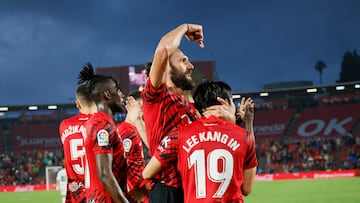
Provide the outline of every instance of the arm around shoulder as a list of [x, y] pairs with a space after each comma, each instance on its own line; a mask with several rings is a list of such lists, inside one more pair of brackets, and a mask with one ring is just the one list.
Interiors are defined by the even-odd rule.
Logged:
[[154, 156], [152, 156], [150, 160], [144, 169], [142, 173], [143, 178], [146, 179], [150, 179], [160, 171], [161, 171], [162, 167], [162, 165], [160, 161]]

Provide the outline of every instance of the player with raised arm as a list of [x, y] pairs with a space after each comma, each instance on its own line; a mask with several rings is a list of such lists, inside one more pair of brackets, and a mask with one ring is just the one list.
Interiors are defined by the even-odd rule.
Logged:
[[63, 120], [60, 124], [59, 128], [60, 138], [62, 143], [64, 155], [64, 160], [67, 177], [67, 184], [66, 203], [85, 203], [86, 201], [84, 182], [84, 152], [85, 154], [83, 134], [85, 130], [84, 124], [96, 110], [96, 106], [91, 100], [85, 83], [78, 85], [75, 93], [76, 99], [75, 103], [79, 113], [69, 118]]
[[[192, 79], [192, 71], [194, 67], [190, 62], [187, 57], [179, 48], [181, 40], [185, 36], [191, 41], [199, 43], [200, 47], [204, 47], [203, 42], [203, 34], [201, 25], [191, 24], [182, 24], [162, 37], [155, 51], [148, 79], [147, 79], [143, 94], [143, 104], [144, 118], [146, 129], [146, 134], [150, 152], [153, 155], [163, 136], [178, 125], [185, 125], [190, 123], [196, 119], [195, 114], [195, 108], [185, 96], [185, 92], [189, 92], [194, 87], [194, 83]], [[183, 202], [183, 192], [181, 186], [181, 182], [179, 174], [175, 166], [169, 166], [161, 171], [155, 181], [156, 182], [149, 195], [150, 202], [158, 203], [165, 202]]]
[[[175, 128], [164, 137], [155, 154], [143, 171], [144, 178], [150, 178], [163, 168], [170, 164], [177, 163], [183, 183], [184, 193], [184, 198], [186, 203], [199, 202], [225, 202], [239, 203], [243, 202], [243, 195], [249, 195], [252, 190], [255, 178], [257, 163], [254, 138], [249, 132], [233, 123], [212, 115], [208, 118], [204, 117], [186, 126]], [[207, 81], [199, 85], [194, 92], [195, 105], [198, 111], [203, 115], [204, 110], [208, 107], [214, 105], [219, 105], [218, 97], [225, 99], [231, 106], [235, 114], [235, 107], [232, 99], [231, 88], [225, 82], [215, 82]], [[250, 119], [248, 124], [253, 123], [252, 104], [250, 100], [245, 103], [245, 115], [243, 118]]]
[[124, 156], [124, 149], [121, 137], [117, 134], [116, 126], [113, 120], [113, 115], [117, 112], [124, 112], [123, 95], [117, 82], [112, 76], [95, 75], [92, 65], [89, 63], [84, 66], [79, 75], [79, 83], [86, 82], [91, 98], [96, 105], [97, 110], [85, 124], [86, 131], [85, 142], [86, 157], [85, 178], [86, 195], [88, 203], [107, 203], [114, 202], [119, 203], [128, 202], [124, 194], [126, 190], [126, 160]]
[[140, 132], [145, 135], [145, 128], [142, 117], [142, 109], [140, 105], [141, 95], [140, 97], [140, 92], [136, 91], [131, 93], [127, 98], [126, 102], [126, 106], [127, 114], [125, 120], [117, 125], [117, 130], [123, 141], [127, 165], [127, 188], [128, 192], [137, 194], [137, 200], [142, 202], [148, 200], [148, 189], [145, 188], [149, 185], [149, 181], [143, 179], [142, 172], [145, 166], [143, 146], [141, 137]]
[[[156, 49], [151, 66], [149, 76], [146, 82], [143, 94], [143, 108], [147, 139], [149, 144], [150, 154], [153, 155], [159, 143], [169, 131], [178, 126], [183, 126], [189, 124], [197, 119], [196, 112], [191, 92], [195, 84], [192, 78], [193, 65], [188, 58], [179, 48], [181, 40], [185, 37], [190, 41], [198, 43], [201, 48], [204, 48], [203, 39], [204, 39], [202, 25], [194, 24], [182, 24], [169, 32], [162, 37]], [[169, 165], [161, 171], [155, 179], [155, 183], [150, 193], [150, 202], [154, 202], [159, 203], [164, 202], [183, 202], [183, 194], [180, 177], [175, 165]], [[220, 108], [215, 106], [215, 110], [209, 112], [210, 116], [219, 112], [229, 119], [235, 121], [235, 114], [225, 112], [229, 106], [224, 105]]]

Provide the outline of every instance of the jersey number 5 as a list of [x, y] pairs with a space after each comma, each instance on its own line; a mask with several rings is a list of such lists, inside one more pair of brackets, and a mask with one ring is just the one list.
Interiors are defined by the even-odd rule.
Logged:
[[74, 161], [80, 161], [80, 163], [72, 164], [73, 170], [78, 174], [83, 175], [84, 173], [84, 153], [83, 140], [81, 139], [73, 139], [71, 140], [70, 141], [70, 146], [71, 160]]
[[[221, 198], [226, 191], [231, 181], [233, 173], [233, 157], [231, 153], [226, 150], [222, 149], [216, 149], [209, 153], [208, 154], [205, 160], [205, 150], [196, 150], [189, 156], [188, 161], [188, 169], [194, 167], [195, 174], [196, 192], [196, 198], [198, 199], [202, 198], [206, 198], [206, 179], [205, 174], [207, 174], [207, 178], [212, 182], [216, 183], [220, 183], [216, 192], [212, 197], [215, 198]], [[223, 171], [219, 172], [219, 163], [222, 164], [222, 170]]]

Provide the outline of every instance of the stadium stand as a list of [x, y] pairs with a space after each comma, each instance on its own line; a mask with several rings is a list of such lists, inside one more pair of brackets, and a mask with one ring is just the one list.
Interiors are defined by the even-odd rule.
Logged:
[[57, 150], [61, 148], [61, 144], [58, 133], [58, 129], [59, 123], [29, 123], [27, 124], [15, 124], [11, 126], [12, 148], [16, 152], [24, 150], [30, 150], [35, 149], [44, 151], [45, 150], [52, 151]]
[[295, 111], [294, 109], [272, 109], [270, 110], [257, 110], [254, 117], [254, 132], [256, 136], [256, 138], [259, 142], [264, 139], [274, 139], [278, 140], [282, 138], [282, 137], [285, 133], [288, 125], [294, 115]]
[[[337, 91], [334, 85], [318, 87], [307, 87], [287, 89], [267, 90], [267, 96], [259, 96], [261, 92], [239, 93], [242, 97], [252, 97], [255, 102], [255, 132], [258, 158], [259, 162], [258, 174], [268, 174], [315, 171], [332, 171], [350, 169], [360, 169], [360, 87], [356, 82], [344, 84], [345, 90]], [[0, 186], [28, 184], [45, 184], [44, 167], [54, 165], [61, 165], [63, 156], [58, 136], [58, 126], [62, 119], [75, 115], [77, 111], [73, 104], [57, 105], [57, 110], [48, 110], [48, 105], [38, 105], [38, 111], [29, 111], [27, 106], [9, 106], [7, 111], [0, 112]], [[125, 115], [116, 115], [116, 120], [122, 120]], [[315, 93], [307, 92], [309, 88], [316, 89]]]

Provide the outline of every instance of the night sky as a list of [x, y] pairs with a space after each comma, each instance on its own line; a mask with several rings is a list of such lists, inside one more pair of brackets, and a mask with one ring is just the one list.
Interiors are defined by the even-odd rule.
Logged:
[[151, 59], [156, 46], [162, 35], [184, 22], [203, 24], [205, 39], [205, 49], [201, 49], [194, 43], [183, 41], [181, 48], [189, 57], [191, 61], [215, 60], [218, 78], [229, 83], [235, 92], [260, 91], [265, 83], [307, 80], [313, 81], [315, 85], [319, 85], [319, 74], [314, 67], [317, 60], [322, 59], [327, 66], [323, 74], [323, 84], [333, 84], [338, 80], [342, 58], [346, 51], [360, 50], [360, 0], [259, 0], [255, 1], [235, 0], [218, 1], [214, 0], [186, 0], [180, 1], [136, 0], [1, 0], [0, 5], [0, 105], [56, 104], [73, 102], [77, 75], [85, 62], [90, 62], [96, 67], [118, 66], [143, 64]]

